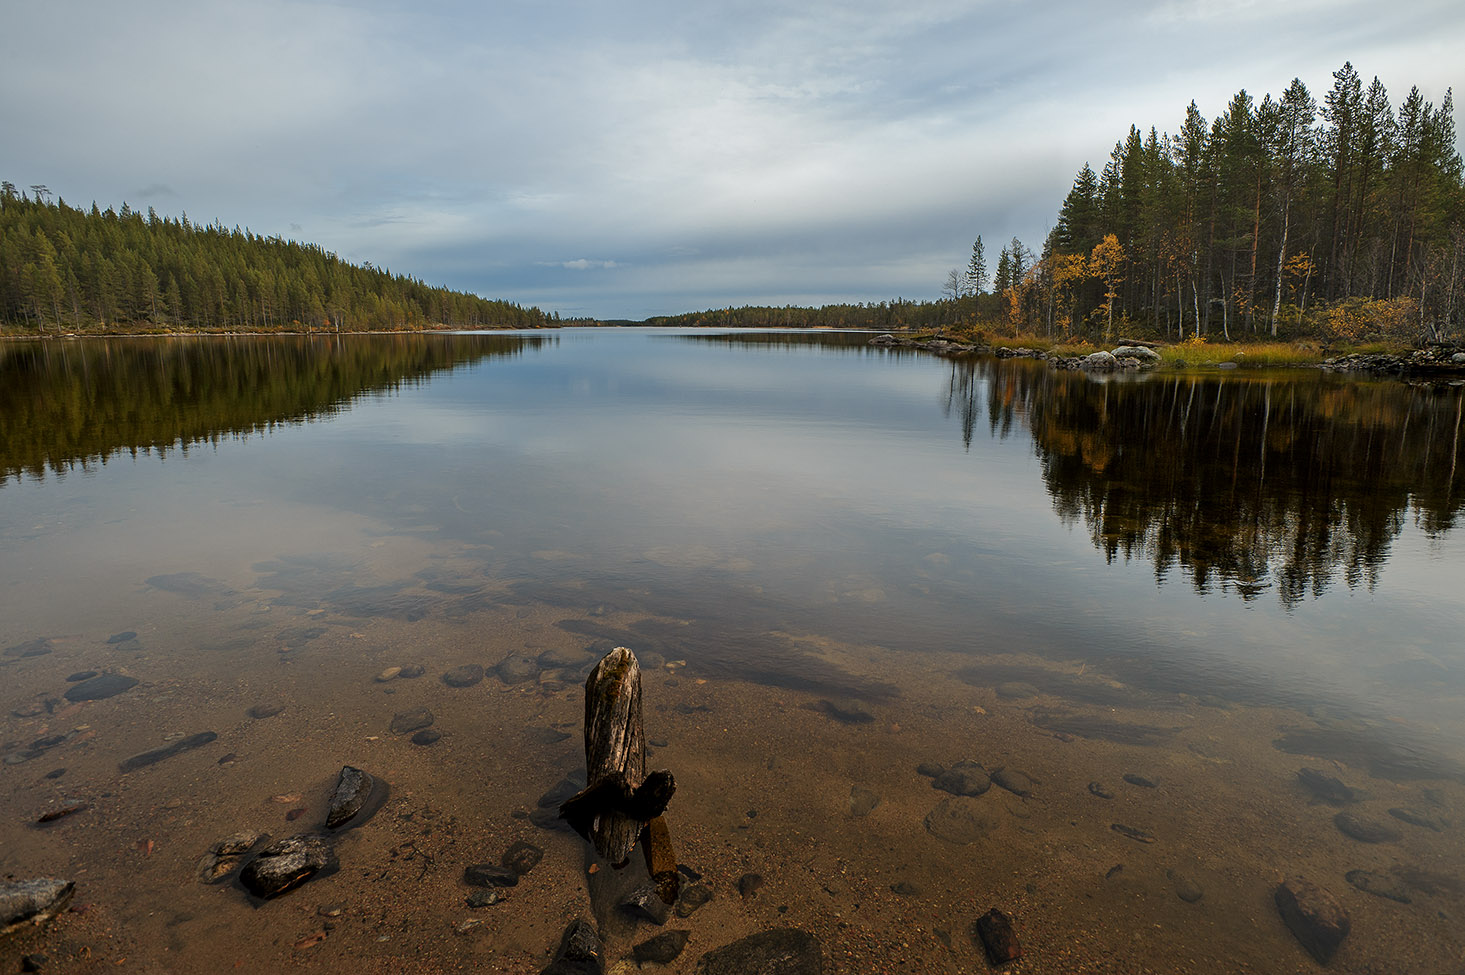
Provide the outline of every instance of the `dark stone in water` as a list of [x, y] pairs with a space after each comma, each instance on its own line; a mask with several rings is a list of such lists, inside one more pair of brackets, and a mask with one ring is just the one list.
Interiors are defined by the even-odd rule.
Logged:
[[335, 866], [335, 857], [330, 843], [325, 837], [308, 835], [282, 839], [268, 846], [246, 865], [240, 875], [240, 883], [254, 895], [266, 899], [275, 897], [299, 886], [320, 872]]
[[396, 713], [390, 724], [390, 729], [393, 733], [400, 734], [419, 730], [433, 724], [435, 719], [431, 711], [424, 706], [406, 711]]
[[541, 971], [541, 975], [601, 975], [603, 968], [601, 961], [602, 944], [593, 926], [583, 919], [575, 919], [565, 930], [553, 961]]
[[211, 731], [207, 731], [192, 735], [163, 747], [135, 755], [120, 762], [118, 766], [120, 772], [127, 773], [210, 743], [217, 739], [217, 734]]
[[286, 706], [281, 702], [275, 701], [256, 703], [248, 709], [247, 713], [250, 718], [258, 720], [268, 718], [280, 714]]
[[492, 864], [475, 864], [467, 867], [464, 872], [464, 882], [471, 886], [486, 887], [509, 887], [516, 886], [519, 881], [520, 874], [510, 869]]
[[1125, 782], [1143, 788], [1157, 788], [1157, 784], [1149, 779], [1134, 773], [1126, 773], [1122, 777]]
[[1341, 780], [1310, 768], [1302, 768], [1297, 771], [1297, 780], [1315, 799], [1334, 805], [1343, 805], [1357, 801], [1359, 797], [1357, 791], [1344, 784]]
[[[540, 667], [546, 670], [567, 669], [572, 671], [589, 670], [598, 660], [601, 655], [585, 648], [573, 648], [569, 649], [550, 649], [538, 655], [537, 662]], [[643, 656], [638, 655], [638, 660], [645, 670], [648, 666]]]
[[631, 916], [647, 920], [661, 926], [670, 918], [671, 906], [662, 899], [655, 883], [647, 883], [639, 886], [630, 892], [620, 904], [621, 910]]
[[92, 678], [98, 676], [98, 672], [93, 670], [87, 670], [74, 673], [65, 678], [66, 682], [71, 683], [75, 683], [87, 680]]
[[668, 964], [680, 956], [688, 941], [690, 932], [685, 930], [674, 930], [665, 932], [633, 946], [632, 952], [633, 958], [639, 965], [649, 962], [659, 964]]
[[50, 780], [58, 779], [66, 773], [67, 769], [63, 767], [55, 769], [45, 774], [44, 778]]
[[978, 763], [970, 761], [960, 761], [937, 776], [932, 782], [933, 788], [959, 796], [977, 796], [985, 793], [990, 788], [991, 780], [985, 769]]
[[266, 834], [252, 831], [245, 831], [232, 835], [214, 843], [197, 864], [196, 873], [201, 882], [209, 884], [217, 884], [228, 878], [252, 849], [267, 838]]
[[425, 747], [434, 744], [441, 739], [442, 735], [438, 730], [431, 728], [427, 728], [416, 732], [411, 739], [412, 744]]
[[1020, 959], [1022, 955], [1020, 946], [1012, 926], [1011, 919], [998, 909], [993, 908], [974, 922], [972, 929], [972, 940], [983, 947], [990, 965], [996, 966]]
[[1182, 901], [1189, 903], [1196, 903], [1203, 899], [1204, 891], [1198, 883], [1186, 874], [1173, 870], [1167, 871], [1167, 876], [1171, 881], [1176, 894]]
[[0, 938], [24, 927], [40, 926], [67, 908], [74, 894], [75, 882], [51, 878], [37, 878], [21, 881], [0, 883]]
[[902, 880], [895, 883], [890, 886], [890, 890], [894, 893], [901, 896], [919, 896], [922, 892], [920, 887], [907, 881]]
[[854, 817], [859, 818], [867, 815], [880, 804], [880, 795], [870, 790], [857, 785], [852, 787], [849, 804], [849, 814]]
[[748, 873], [741, 876], [737, 883], [737, 888], [741, 897], [745, 900], [751, 896], [762, 886], [764, 881], [762, 875], [755, 873]]
[[114, 645], [129, 642], [137, 639], [138, 635], [137, 631], [121, 631], [110, 636], [106, 639], [105, 643], [109, 645]]
[[991, 782], [1008, 791], [1025, 798], [1031, 795], [1033, 788], [1036, 784], [1032, 778], [1019, 770], [1004, 767], [993, 773], [991, 777]]
[[1036, 697], [1039, 693], [1039, 688], [1029, 683], [1017, 681], [1011, 681], [998, 684], [994, 690], [998, 697], [1007, 700], [1018, 700]]
[[681, 918], [687, 918], [700, 908], [713, 899], [713, 893], [709, 887], [699, 882], [683, 887], [675, 909], [676, 915]]
[[139, 683], [138, 679], [118, 674], [104, 673], [76, 684], [67, 690], [63, 695], [67, 701], [77, 702], [107, 699], [127, 691]]
[[695, 970], [696, 975], [820, 975], [824, 971], [822, 945], [812, 934], [796, 929], [775, 929], [754, 934], [716, 949], [702, 956]]
[[541, 860], [543, 856], [543, 850], [532, 844], [521, 840], [515, 842], [506, 850], [501, 859], [502, 866], [521, 876], [531, 871]]
[[1138, 842], [1149, 844], [1156, 842], [1156, 837], [1149, 833], [1143, 830], [1125, 825], [1116, 823], [1111, 825], [1111, 829], [1116, 832]]
[[347, 765], [342, 768], [339, 774], [338, 783], [330, 800], [325, 826], [333, 830], [344, 824], [355, 816], [366, 802], [376, 783], [372, 775], [358, 768]]
[[1392, 808], [1387, 811], [1394, 818], [1412, 825], [1438, 832], [1442, 832], [1446, 829], [1448, 824], [1440, 818], [1431, 814], [1413, 808]]
[[514, 685], [536, 680], [541, 672], [538, 662], [532, 657], [522, 654], [511, 654], [506, 657], [493, 669], [502, 682], [507, 685]]
[[1421, 742], [1401, 740], [1399, 733], [1389, 729], [1330, 726], [1323, 728], [1292, 728], [1273, 743], [1274, 748], [1290, 754], [1301, 754], [1327, 759], [1335, 759], [1353, 767], [1366, 767], [1373, 776], [1399, 782], [1443, 778], [1465, 783], [1465, 768]]
[[985, 837], [993, 824], [980, 812], [980, 804], [967, 797], [954, 796], [943, 800], [925, 817], [924, 823], [928, 832], [939, 839], [958, 845], [967, 845]]
[[53, 649], [52, 641], [47, 638], [37, 638], [32, 640], [6, 648], [3, 652], [5, 657], [20, 658], [29, 658], [41, 656], [51, 653]]
[[918, 765], [916, 771], [924, 777], [933, 778], [940, 776], [945, 770], [944, 765], [929, 762]]
[[1405, 904], [1413, 902], [1409, 895], [1387, 877], [1367, 870], [1356, 869], [1345, 873], [1345, 880], [1355, 888], [1370, 894]]
[[1113, 794], [1101, 783], [1097, 781], [1089, 782], [1087, 789], [1094, 796], [1111, 801], [1114, 797]]
[[1385, 823], [1342, 811], [1334, 817], [1335, 826], [1344, 834], [1360, 842], [1371, 843], [1396, 842], [1402, 838], [1402, 833]]
[[818, 708], [835, 720], [845, 724], [864, 724], [873, 722], [875, 717], [864, 704], [856, 700], [844, 698], [837, 699], [821, 699], [818, 703]]
[[502, 898], [498, 890], [490, 888], [480, 888], [471, 892], [467, 897], [466, 902], [469, 907], [480, 908], [498, 903]]
[[1130, 723], [1101, 716], [1049, 712], [1035, 714], [1031, 720], [1038, 727], [1061, 734], [1131, 745], [1156, 745], [1171, 738], [1178, 729]]
[[89, 804], [85, 802], [70, 802], [39, 816], [36, 824], [48, 824], [89, 809]]
[[401, 668], [397, 676], [402, 679], [414, 679], [422, 676], [425, 672], [425, 667], [421, 665], [408, 665]]
[[1286, 926], [1309, 953], [1321, 964], [1327, 964], [1350, 930], [1350, 917], [1330, 891], [1299, 878], [1293, 878], [1276, 887], [1274, 898], [1275, 904]]
[[483, 679], [484, 671], [482, 666], [475, 664], [465, 664], [454, 668], [443, 674], [442, 681], [450, 687], [463, 688], [475, 685]]
[[587, 785], [586, 773], [582, 768], [568, 774], [537, 799], [537, 806], [543, 809], [557, 809], [567, 800], [575, 795]]

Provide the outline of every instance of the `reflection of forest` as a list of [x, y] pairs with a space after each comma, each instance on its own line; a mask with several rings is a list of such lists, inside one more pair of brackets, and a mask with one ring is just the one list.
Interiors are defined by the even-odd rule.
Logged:
[[26, 474], [40, 478], [48, 468], [57, 473], [128, 450], [167, 450], [332, 414], [356, 397], [419, 382], [436, 372], [491, 357], [514, 355], [548, 340], [546, 336], [378, 334], [322, 337], [277, 336], [110, 339], [0, 344], [0, 481]]
[[1323, 591], [1337, 574], [1350, 586], [1373, 583], [1389, 547], [1409, 516], [1429, 534], [1451, 529], [1465, 501], [1457, 471], [1465, 394], [1460, 388], [1340, 380], [1314, 375], [1274, 377], [1165, 376], [1132, 382], [1104, 382], [1023, 362], [953, 362], [949, 407], [958, 414], [968, 444], [983, 408], [993, 436], [1006, 437], [1017, 422], [1030, 430], [1055, 507], [1065, 522], [1083, 521], [1105, 557], [1150, 558], [1161, 576], [1178, 563], [1202, 592], [1218, 582], [1250, 598], [1274, 586], [1286, 606]]

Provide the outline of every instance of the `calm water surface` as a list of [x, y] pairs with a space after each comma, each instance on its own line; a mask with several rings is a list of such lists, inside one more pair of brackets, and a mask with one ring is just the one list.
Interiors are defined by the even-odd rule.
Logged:
[[[594, 902], [576, 837], [537, 829], [524, 814], [578, 759], [579, 685], [592, 654], [624, 644], [643, 657], [653, 765], [672, 767], [681, 787], [670, 811], [681, 859], [706, 877], [715, 900], [679, 925], [695, 932], [677, 971], [741, 933], [792, 924], [818, 933], [832, 971], [982, 971], [969, 923], [993, 905], [1015, 916], [1030, 971], [1315, 971], [1271, 905], [1276, 882], [1298, 874], [1331, 890], [1354, 921], [1332, 970], [1433, 972], [1465, 968], [1465, 639], [1461, 388], [1335, 379], [1310, 372], [1095, 379], [1020, 361], [948, 361], [865, 346], [867, 335], [567, 330], [535, 334], [81, 341], [0, 347], [0, 737], [0, 810], [13, 825], [77, 800], [89, 808], [0, 846], [6, 874], [76, 876], [88, 908], [32, 941], [77, 963], [208, 972], [219, 945], [250, 966], [538, 971], [568, 918], [596, 910], [614, 959], [651, 934]], [[246, 826], [286, 836], [318, 820], [341, 764], [376, 770], [394, 789], [381, 814], [339, 842], [342, 870], [255, 910], [236, 889], [198, 884], [193, 864], [214, 840]], [[460, 872], [521, 837], [546, 846], [546, 860], [502, 906], [467, 909]], [[958, 799], [934, 788], [915, 766], [966, 760], [1024, 772], [1032, 788]], [[69, 704], [68, 679], [91, 669], [138, 679], [115, 698]], [[120, 773], [121, 759], [207, 729], [217, 741], [139, 771]], [[386, 729], [393, 713], [429, 705], [444, 738], [419, 747]], [[1303, 767], [1340, 779], [1358, 798], [1335, 808], [1297, 780]], [[1390, 827], [1393, 839], [1363, 844], [1334, 825], [1340, 811]], [[491, 669], [513, 653], [536, 658], [537, 678], [508, 684]], [[437, 676], [464, 662], [491, 668], [481, 685], [451, 689]], [[414, 664], [423, 679], [376, 681], [384, 668]], [[748, 871], [766, 878], [757, 895], [740, 898], [735, 882]], [[1407, 904], [1344, 879], [1360, 869]], [[285, 710], [261, 720], [246, 711], [262, 702]], [[315, 908], [344, 907], [328, 931]]]

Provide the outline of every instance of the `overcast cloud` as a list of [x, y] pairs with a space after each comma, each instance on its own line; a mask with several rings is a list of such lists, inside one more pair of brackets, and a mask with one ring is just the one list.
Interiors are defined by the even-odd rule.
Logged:
[[953, 0], [749, 2], [358, 2], [147, 0], [51, 0], [8, 8], [0, 36], [0, 177], [22, 186], [41, 182], [73, 204], [129, 205], [318, 243], [354, 262], [369, 261], [428, 281], [574, 315], [633, 318], [726, 305], [936, 297], [948, 269], [963, 265], [979, 233], [990, 255], [1014, 235], [1037, 249], [1078, 169], [1088, 160], [1097, 170], [1131, 124], [1175, 131], [1191, 98], [1212, 119], [1238, 89], [1279, 94], [1296, 75], [1321, 99], [1345, 59], [1367, 80], [1377, 74], [1396, 105], [1414, 84], [1437, 105], [1465, 65], [1465, 5], [1442, 1], [1204, 0], [972, 2]]

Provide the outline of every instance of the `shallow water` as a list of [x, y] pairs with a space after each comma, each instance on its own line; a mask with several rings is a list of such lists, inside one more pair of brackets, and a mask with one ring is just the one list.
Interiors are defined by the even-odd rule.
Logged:
[[[86, 341], [0, 346], [0, 728], [4, 874], [76, 878], [78, 910], [6, 947], [46, 952], [78, 970], [211, 971], [229, 968], [539, 971], [569, 919], [593, 910], [581, 841], [531, 824], [537, 798], [578, 764], [584, 653], [626, 644], [643, 657], [650, 765], [674, 770], [680, 787], [668, 813], [680, 861], [703, 875], [715, 898], [677, 926], [693, 936], [671, 971], [691, 971], [701, 953], [753, 930], [795, 925], [818, 934], [831, 972], [984, 970], [970, 923], [992, 906], [1012, 915], [1026, 955], [1012, 971], [1315, 971], [1271, 904], [1276, 882], [1299, 874], [1331, 890], [1353, 919], [1331, 971], [1443, 972], [1465, 966], [1465, 847], [1457, 823], [1465, 806], [1465, 554], [1459, 541], [1461, 389], [1289, 374], [1100, 380], [1015, 361], [956, 362], [866, 347], [865, 336], [563, 330], [554, 334]], [[285, 836], [320, 826], [337, 771], [349, 762], [392, 785], [381, 812], [338, 838], [339, 871], [256, 907], [237, 887], [199, 884], [194, 866], [212, 842], [246, 827]], [[462, 868], [497, 856], [516, 838], [544, 846], [546, 859], [497, 905], [468, 908]], [[1027, 774], [1030, 790], [952, 799], [915, 768], [967, 759]], [[537, 679], [449, 688], [439, 676], [462, 663], [493, 667], [511, 653], [544, 659]], [[91, 669], [140, 681], [105, 700], [67, 701], [68, 678]], [[394, 713], [428, 706], [442, 739], [421, 747], [387, 729]], [[1340, 779], [1359, 794], [1346, 808], [1319, 801], [1296, 777], [1303, 767]], [[1334, 826], [1340, 809], [1396, 828], [1398, 840], [1365, 845]], [[656, 928], [602, 917], [612, 964]], [[208, 730], [216, 740], [124, 773], [127, 758]], [[1388, 879], [1409, 904], [1367, 893], [1344, 880], [1358, 868]], [[385, 668], [414, 664], [424, 677], [376, 681]], [[77, 801], [88, 808], [39, 827], [39, 816]], [[745, 899], [736, 884], [748, 872], [765, 882]], [[1176, 895], [1181, 879], [1204, 893], [1193, 903]], [[1440, 831], [1389, 814], [1419, 812]]]

